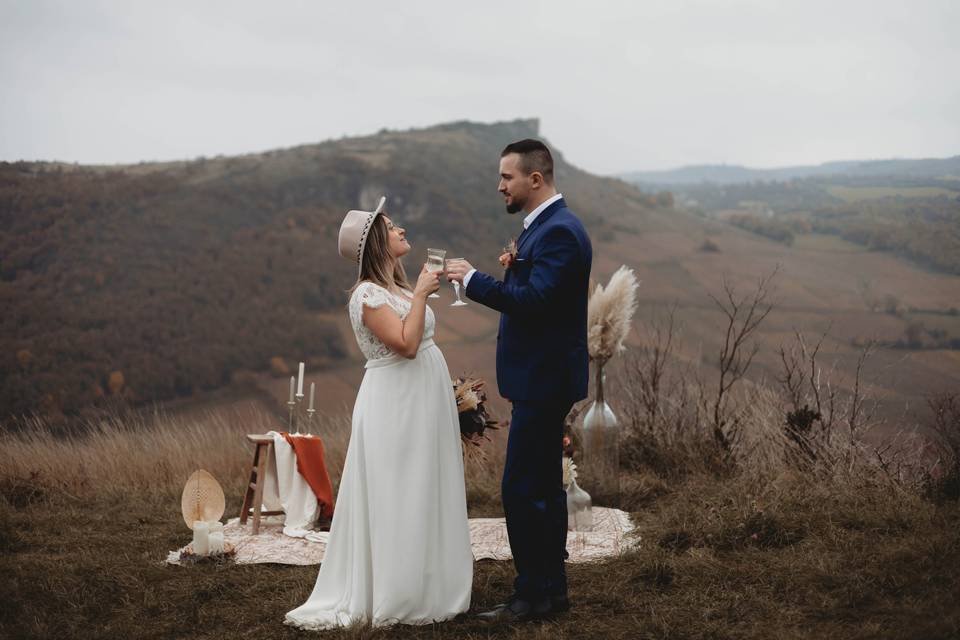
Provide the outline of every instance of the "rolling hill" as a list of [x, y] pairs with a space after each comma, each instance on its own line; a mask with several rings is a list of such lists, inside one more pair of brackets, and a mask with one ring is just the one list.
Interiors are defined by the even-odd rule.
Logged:
[[960, 179], [960, 155], [948, 158], [867, 160], [830, 162], [817, 165], [807, 165], [765, 169], [750, 168], [738, 165], [696, 165], [667, 170], [626, 172], [620, 176], [627, 181], [644, 185], [673, 185], [706, 183], [719, 184], [730, 184], [763, 181], [780, 181], [819, 177], [846, 177], [850, 178], [891, 177], [939, 179], [945, 178]]
[[[523, 120], [493, 125], [455, 123], [418, 131], [390, 132], [245, 156], [126, 166], [91, 167], [44, 163], [0, 163], [0, 300], [4, 309], [0, 323], [0, 417], [34, 412], [71, 414], [120, 399], [138, 404], [187, 396], [229, 385], [238, 372], [263, 369], [272, 361], [277, 372], [303, 358], [320, 367], [344, 358], [347, 351], [336, 323], [323, 319], [321, 311], [341, 311], [354, 269], [336, 255], [336, 236], [344, 211], [358, 206], [371, 208], [382, 193], [389, 196], [389, 210], [406, 228], [421, 252], [434, 243], [465, 255], [473, 247], [501, 247], [515, 231], [496, 198], [496, 168], [500, 150], [507, 142], [537, 134], [537, 121]], [[647, 212], [644, 195], [617, 180], [594, 177], [566, 163], [558, 153], [557, 175], [571, 187], [571, 200], [594, 229], [605, 229], [604, 214], [611, 209]]]
[[[520, 219], [506, 215], [496, 191], [496, 160], [505, 143], [539, 133], [535, 119], [490, 124], [457, 122], [419, 130], [393, 131], [249, 155], [169, 163], [103, 167], [31, 163], [0, 163], [0, 378], [0, 416], [39, 413], [72, 416], [120, 401], [141, 404], [204, 396], [214, 390], [252, 384], [284, 400], [287, 370], [305, 359], [311, 381], [318, 381], [320, 410], [348, 411], [364, 369], [343, 309], [355, 269], [336, 255], [336, 236], [343, 213], [353, 207], [370, 207], [385, 193], [390, 213], [406, 227], [414, 249], [406, 268], [414, 271], [428, 246], [442, 246], [495, 274], [498, 249], [518, 230]], [[775, 349], [797, 329], [809, 334], [829, 330], [822, 357], [840, 387], [849, 385], [859, 342], [872, 337], [892, 346], [916, 326], [960, 338], [960, 318], [950, 312], [960, 298], [960, 276], [933, 272], [892, 255], [821, 233], [801, 234], [791, 246], [687, 210], [617, 179], [592, 175], [569, 163], [556, 148], [558, 185], [594, 239], [594, 277], [604, 282], [621, 263], [634, 267], [641, 282], [634, 347], [646, 343], [648, 324], [675, 303], [682, 331], [678, 356], [710, 377], [723, 335], [723, 317], [707, 294], [718, 291], [723, 275], [742, 293], [779, 264], [777, 307], [762, 328], [754, 379], [774, 380], [779, 369]], [[885, 348], [870, 363], [869, 382], [883, 400], [883, 414], [894, 420], [932, 391], [960, 385], [960, 351], [925, 342], [913, 348]], [[454, 375], [469, 371], [492, 381], [497, 314], [477, 304], [450, 310], [452, 293], [446, 286], [433, 307], [438, 317], [437, 337]], [[876, 300], [896, 299], [892, 312]]]

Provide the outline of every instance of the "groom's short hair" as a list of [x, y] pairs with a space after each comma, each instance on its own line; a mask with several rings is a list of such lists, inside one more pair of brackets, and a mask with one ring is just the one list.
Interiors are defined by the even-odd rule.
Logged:
[[524, 139], [507, 145], [501, 153], [501, 157], [516, 153], [519, 157], [519, 167], [527, 176], [536, 171], [542, 174], [547, 184], [554, 184], [554, 165], [551, 152], [543, 142], [535, 139]]

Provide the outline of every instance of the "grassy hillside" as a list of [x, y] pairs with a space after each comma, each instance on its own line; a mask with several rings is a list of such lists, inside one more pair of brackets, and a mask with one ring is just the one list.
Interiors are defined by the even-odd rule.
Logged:
[[[428, 246], [441, 246], [498, 275], [497, 250], [519, 230], [519, 217], [506, 215], [495, 189], [497, 156], [507, 142], [537, 133], [537, 122], [523, 120], [489, 125], [460, 122], [420, 130], [394, 131], [253, 155], [113, 168], [21, 163], [0, 165], [0, 354], [0, 421], [13, 413], [74, 414], [128, 402], [138, 404], [206, 396], [217, 389], [257, 387], [285, 401], [285, 370], [306, 359], [310, 381], [318, 381], [320, 409], [339, 411], [351, 405], [364, 369], [342, 307], [355, 271], [335, 254], [336, 232], [345, 209], [373, 206], [381, 193], [390, 195], [390, 212], [407, 228], [414, 250], [406, 266], [415, 270]], [[721, 291], [724, 276], [742, 293], [778, 265], [776, 307], [757, 335], [760, 347], [751, 378], [778, 376], [777, 349], [798, 331], [811, 335], [828, 332], [823, 348], [826, 366], [838, 369], [836, 384], [848, 390], [860, 345], [874, 338], [884, 347], [871, 362], [869, 381], [879, 392], [880, 410], [894, 429], [911, 424], [911, 411], [928, 393], [960, 387], [960, 317], [952, 311], [960, 298], [960, 277], [918, 265], [916, 255], [939, 251], [955, 238], [955, 201], [946, 198], [862, 200], [845, 204], [814, 182], [726, 186], [723, 197], [774, 206], [804, 207], [817, 192], [828, 201], [791, 234], [789, 244], [673, 204], [669, 193], [645, 193], [622, 181], [594, 176], [570, 164], [557, 149], [559, 186], [594, 239], [594, 278], [605, 281], [621, 263], [634, 268], [641, 281], [636, 330], [628, 340], [635, 348], [648, 343], [650, 323], [676, 304], [679, 356], [710, 379], [723, 338], [723, 316], [710, 296]], [[452, 311], [452, 290], [445, 286], [433, 307], [438, 317], [437, 336], [453, 373], [472, 372], [493, 382], [497, 314], [476, 304]], [[895, 255], [893, 245], [917, 252], [910, 262]], [[752, 204], [734, 210], [756, 217]], [[502, 414], [509, 408], [495, 396], [492, 401]], [[849, 181], [832, 186], [870, 187]]]
[[[516, 230], [496, 197], [496, 168], [500, 149], [512, 140], [537, 134], [536, 120], [491, 125], [456, 123], [418, 131], [392, 132], [247, 156], [116, 167], [89, 167], [31, 163], [0, 164], [0, 355], [0, 418], [34, 412], [72, 415], [90, 407], [161, 401], [223, 387], [243, 371], [266, 370], [273, 357], [277, 372], [305, 358], [313, 369], [341, 360], [346, 352], [337, 327], [317, 314], [342, 309], [355, 270], [336, 254], [336, 236], [344, 211], [358, 206], [372, 208], [381, 194], [390, 196], [389, 212], [406, 227], [417, 248], [407, 267], [417, 269], [427, 246], [441, 245], [461, 255], [478, 247], [501, 247]], [[608, 210], [646, 211], [643, 194], [619, 181], [591, 176], [564, 162], [559, 152], [558, 177], [571, 188], [571, 201], [593, 230], [602, 230]]]

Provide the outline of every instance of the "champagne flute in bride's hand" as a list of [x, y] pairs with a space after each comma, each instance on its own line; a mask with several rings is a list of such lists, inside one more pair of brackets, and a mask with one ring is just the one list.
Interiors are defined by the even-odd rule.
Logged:
[[[460, 287], [461, 283], [457, 280], [453, 280], [452, 283], [455, 292], [456, 300], [449, 306], [465, 306], [468, 304], [462, 301], [460, 297]], [[446, 260], [448, 265], [450, 261], [457, 260], [464, 260], [464, 258], [451, 258]]]
[[[426, 270], [433, 272], [444, 271], [444, 259], [446, 252], [445, 250], [429, 248], [427, 250], [427, 257]], [[437, 293], [432, 293], [427, 297], [434, 298], [438, 298], [440, 297]]]

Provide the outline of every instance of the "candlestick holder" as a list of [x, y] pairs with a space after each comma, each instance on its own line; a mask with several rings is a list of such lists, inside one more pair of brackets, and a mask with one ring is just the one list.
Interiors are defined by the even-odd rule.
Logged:
[[[287, 433], [293, 436], [310, 435], [309, 431], [305, 434], [301, 434], [300, 430], [303, 420], [303, 412], [298, 408], [306, 395], [303, 392], [304, 373], [305, 367], [303, 362], [299, 362], [299, 375], [290, 377], [290, 395], [287, 403], [288, 407], [288, 426]], [[310, 386], [309, 406], [306, 410], [307, 416], [307, 430], [312, 426], [314, 415], [316, 411], [314, 407], [315, 391], [315, 383], [311, 383]]]
[[295, 412], [294, 425], [296, 431], [292, 434], [298, 436], [300, 435], [300, 431], [299, 431], [302, 420], [301, 419], [301, 412], [299, 411], [299, 407], [304, 397], [304, 393], [297, 393], [296, 396], [296, 402], [298, 410]]

